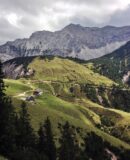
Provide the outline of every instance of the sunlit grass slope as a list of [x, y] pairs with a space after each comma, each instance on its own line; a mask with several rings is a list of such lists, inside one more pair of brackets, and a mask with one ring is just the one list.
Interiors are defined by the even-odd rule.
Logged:
[[[27, 78], [15, 80], [9, 79], [4, 80], [7, 87], [5, 92], [12, 97], [13, 101], [16, 111], [20, 111], [20, 105], [24, 97], [24, 100], [28, 95], [32, 95], [33, 91], [38, 88], [42, 90], [43, 94], [40, 96], [35, 98], [35, 102], [26, 102], [30, 115], [33, 128], [37, 131], [40, 124], [44, 121], [47, 116], [49, 116], [52, 122], [53, 130], [55, 135], [58, 136], [59, 134], [57, 127], [59, 122], [64, 124], [67, 120], [74, 126], [82, 128], [83, 134], [85, 134], [88, 132], [93, 131], [104, 139], [108, 141], [113, 145], [118, 147], [122, 146], [125, 148], [130, 148], [130, 145], [119, 139], [112, 136], [97, 128], [96, 126], [101, 124], [101, 116], [104, 115], [109, 117], [116, 122], [116, 126], [123, 126], [127, 123], [129, 125], [128, 121], [130, 120], [129, 113], [124, 112], [112, 109], [108, 109], [90, 101], [83, 96], [77, 97], [70, 92], [70, 88], [72, 84], [76, 85], [82, 83], [84, 84], [89, 83], [99, 85], [111, 86], [115, 82], [105, 77], [95, 73], [90, 69], [83, 65], [68, 59], [58, 58], [59, 57], [47, 58], [42, 58], [38, 57], [40, 58], [35, 58], [27, 65], [27, 69], [28, 68], [34, 69], [35, 72], [33, 76]], [[129, 138], [129, 132], [125, 132], [125, 137], [127, 133]]]
[[[97, 115], [93, 112], [85, 107], [65, 101], [51, 95], [45, 95], [36, 100], [35, 104], [33, 103], [27, 103], [28, 108], [31, 118], [32, 126], [33, 126], [35, 130], [37, 130], [39, 126], [39, 124], [43, 122], [47, 116], [49, 116], [52, 122], [54, 134], [58, 137], [59, 133], [57, 129], [58, 123], [62, 123], [62, 124], [68, 121], [74, 126], [82, 128], [84, 134], [88, 132], [93, 131], [104, 139], [110, 142], [111, 142], [111, 144], [118, 147], [122, 146], [126, 148], [130, 148], [130, 146], [126, 143], [98, 129], [95, 126], [96, 123], [100, 123], [100, 120], [98, 115]], [[20, 105], [21, 101], [17, 99], [14, 99], [13, 102], [15, 104], [17, 112], [20, 108]]]
[[6, 88], [6, 93], [10, 96], [17, 96], [17, 95], [26, 91], [32, 90], [31, 89], [30, 85], [28, 85], [28, 84], [23, 82], [19, 80], [5, 79], [4, 82], [5, 80]]
[[[26, 101], [31, 118], [32, 125], [35, 130], [38, 130], [39, 124], [43, 122], [47, 116], [49, 116], [53, 123], [53, 130], [55, 135], [58, 136], [59, 134], [57, 127], [59, 122], [62, 123], [66, 123], [64, 122], [68, 121], [74, 126], [82, 128], [84, 134], [88, 132], [93, 131], [97, 134], [101, 136], [106, 140], [111, 142], [113, 145], [118, 146], [122, 146], [126, 148], [130, 148], [130, 146], [126, 143], [103, 132], [95, 127], [96, 124], [100, 124], [100, 117], [88, 108], [85, 106], [68, 102], [50, 94], [44, 93], [43, 95], [37, 98], [36, 97], [35, 103], [27, 102]], [[20, 93], [25, 92], [32, 89], [32, 85], [28, 88], [24, 87], [27, 85], [27, 81], [19, 80], [18, 81], [6, 80], [6, 84], [8, 84], [15, 89], [15, 84], [20, 85], [19, 89], [17, 93], [20, 94]], [[14, 98], [14, 93], [8, 92], [9, 88], [8, 86], [6, 93], [12, 94], [13, 98], [13, 104], [14, 104], [17, 111], [21, 110], [20, 109], [20, 105], [22, 101], [21, 99], [20, 101], [20, 97], [15, 96]], [[14, 85], [11, 84], [14, 83]], [[8, 82], [10, 81], [11, 83]]]
[[28, 68], [31, 68], [35, 70], [35, 74], [33, 78], [36, 79], [40, 79], [54, 81], [68, 82], [72, 81], [80, 83], [86, 83], [102, 84], [111, 85], [114, 83], [111, 80], [92, 71], [84, 66], [73, 61], [68, 59], [64, 59], [56, 57], [50, 59], [48, 58], [44, 58], [36, 57], [28, 66]]
[[98, 115], [99, 115], [100, 119], [102, 117], [106, 117], [108, 121], [113, 123], [113, 125], [111, 126], [107, 126], [107, 130], [113, 130], [113, 129], [118, 133], [117, 135], [121, 138], [119, 139], [124, 139], [125, 141], [130, 142], [130, 113], [115, 109], [105, 108], [102, 106], [92, 102], [90, 100], [82, 99], [82, 103], [80, 100], [80, 104], [84, 105], [84, 107], [86, 107], [90, 109], [90, 110], [94, 112]]

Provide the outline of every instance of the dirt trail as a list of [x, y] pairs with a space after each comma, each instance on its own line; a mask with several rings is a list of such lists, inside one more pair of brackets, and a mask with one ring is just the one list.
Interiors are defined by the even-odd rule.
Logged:
[[40, 81], [38, 80], [34, 80], [32, 81], [28, 81], [27, 85], [31, 86], [30, 87], [30, 90], [19, 93], [16, 95], [12, 97], [26, 97], [28, 92], [32, 92], [36, 89], [33, 85], [33, 84], [40, 83], [51, 83], [51, 81], [42, 81], [44, 80]]
[[29, 82], [26, 84], [30, 86], [30, 89], [27, 91], [22, 92], [17, 94], [18, 95], [12, 96], [16, 98], [17, 97], [26, 97], [26, 94], [29, 92], [31, 92], [36, 88]]
[[29, 90], [18, 94], [12, 97], [25, 97], [27, 93], [32, 91], [34, 90]]

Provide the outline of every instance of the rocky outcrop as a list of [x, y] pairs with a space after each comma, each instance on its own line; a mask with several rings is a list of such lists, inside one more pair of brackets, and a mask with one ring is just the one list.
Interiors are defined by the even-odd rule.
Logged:
[[23, 78], [25, 77], [26, 78], [33, 76], [35, 71], [33, 69], [29, 68], [24, 68], [26, 67], [22, 64], [18, 65], [16, 65], [15, 61], [14, 63], [8, 63], [5, 65], [3, 65], [3, 71], [6, 78], [10, 78], [14, 79]]
[[130, 85], [130, 71], [129, 71], [125, 74], [124, 75], [122, 79], [122, 81], [125, 85], [126, 84]]
[[102, 28], [92, 27], [83, 27], [79, 25], [70, 24], [61, 30], [59, 31], [54, 32], [44, 31], [39, 31], [34, 33], [27, 39], [18, 39], [12, 42], [8, 42], [0, 47], [0, 56], [4, 61], [15, 57], [25, 56], [46, 55], [57, 55], [65, 57], [75, 57], [81, 59], [87, 60], [99, 57], [111, 52], [124, 44], [128, 41], [130, 40], [130, 26], [123, 27], [119, 27], [107, 26]]

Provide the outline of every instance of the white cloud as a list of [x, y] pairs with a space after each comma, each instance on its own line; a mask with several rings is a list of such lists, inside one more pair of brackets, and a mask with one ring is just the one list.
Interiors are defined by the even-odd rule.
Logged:
[[18, 16], [18, 15], [14, 13], [11, 13], [5, 16], [5, 17], [12, 26], [20, 28], [18, 27], [20, 27], [19, 23], [22, 17], [23, 16]]

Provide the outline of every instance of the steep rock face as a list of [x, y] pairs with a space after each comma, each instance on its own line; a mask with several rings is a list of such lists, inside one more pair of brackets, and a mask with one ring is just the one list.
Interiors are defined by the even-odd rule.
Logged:
[[4, 60], [10, 59], [15, 57], [24, 56], [46, 55], [59, 55], [65, 57], [75, 57], [81, 59], [87, 60], [99, 57], [111, 52], [123, 45], [128, 41], [130, 40], [130, 26], [123, 27], [119, 27], [107, 26], [102, 28], [92, 27], [83, 27], [79, 25], [70, 24], [61, 30], [59, 31], [54, 32], [44, 31], [39, 31], [34, 33], [27, 39], [18, 39], [12, 42], [8, 42], [0, 47], [0, 57]]

